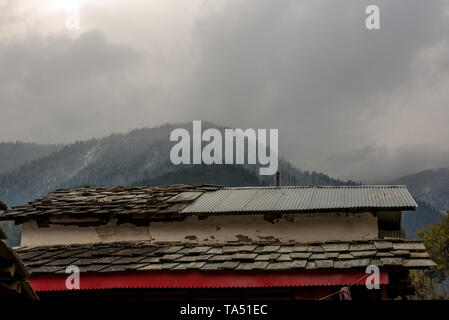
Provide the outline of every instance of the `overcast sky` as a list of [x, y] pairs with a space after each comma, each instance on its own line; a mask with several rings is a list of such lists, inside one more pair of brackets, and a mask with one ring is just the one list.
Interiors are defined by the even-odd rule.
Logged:
[[[329, 0], [83, 0], [80, 9], [80, 30], [68, 30], [65, 25], [67, 16], [66, 7], [81, 0], [0, 0], [0, 141], [68, 142], [169, 122], [208, 120], [223, 126], [247, 128], [279, 128], [280, 154], [301, 169], [316, 170], [338, 177], [377, 182], [423, 169], [449, 166], [449, 6], [446, 0], [345, 1]], [[370, 4], [379, 5], [381, 30], [366, 30], [365, 25], [365, 7]]]

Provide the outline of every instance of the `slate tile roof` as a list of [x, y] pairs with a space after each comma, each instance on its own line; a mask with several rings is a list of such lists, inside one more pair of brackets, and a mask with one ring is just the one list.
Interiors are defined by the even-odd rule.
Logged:
[[424, 268], [436, 265], [430, 258], [420, 240], [392, 239], [375, 241], [311, 244], [282, 243], [274, 245], [270, 243], [232, 243], [221, 245], [202, 245], [171, 243], [163, 243], [157, 244], [145, 242], [102, 243], [87, 245], [78, 245], [20, 248], [18, 253], [31, 273], [64, 273], [66, 267], [70, 264], [77, 265], [82, 272], [93, 272], [167, 270], [206, 270], [276, 270], [334, 268], [334, 269], [360, 267], [375, 264], [379, 266], [393, 266], [407, 268]]
[[36, 300], [37, 296], [27, 280], [30, 275], [22, 263], [19, 257], [13, 249], [5, 243], [6, 236], [0, 227], [0, 295], [3, 299], [9, 297], [14, 298]]
[[[0, 215], [0, 220], [13, 220], [18, 224], [34, 219], [41, 224], [48, 224], [50, 218], [56, 220], [51, 223], [86, 225], [105, 224], [110, 218], [117, 218], [119, 223], [130, 222], [138, 224], [164, 220], [178, 220], [184, 217], [178, 212], [205, 192], [218, 190], [222, 186], [212, 185], [172, 185], [165, 187], [97, 187], [89, 186], [73, 189], [65, 189], [57, 190], [45, 197], [36, 199], [25, 205], [14, 207]], [[80, 221], [81, 218], [94, 218], [90, 222]]]

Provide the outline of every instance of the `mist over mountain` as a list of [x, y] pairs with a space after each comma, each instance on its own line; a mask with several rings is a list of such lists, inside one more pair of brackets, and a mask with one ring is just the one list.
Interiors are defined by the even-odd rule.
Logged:
[[402, 219], [402, 229], [404, 230], [406, 238], [418, 238], [416, 231], [421, 230], [428, 227], [432, 224], [439, 223], [441, 218], [444, 217], [442, 213], [427, 203], [418, 199], [417, 200], [418, 208], [414, 211], [403, 212]]
[[64, 145], [53, 144], [49, 144], [49, 145], [33, 143], [15, 142], [2, 142], [0, 145], [0, 174], [4, 174], [10, 171], [19, 167], [25, 163], [44, 157], [62, 148]]
[[402, 224], [406, 237], [417, 237], [416, 230], [420, 230], [425, 228], [432, 224], [439, 223], [441, 218], [446, 214], [449, 209], [449, 168], [441, 168], [433, 170], [425, 170], [398, 178], [388, 183], [391, 184], [401, 184], [406, 185], [408, 189], [417, 202], [419, 207], [413, 212], [404, 212], [402, 220]]
[[[183, 124], [168, 124], [152, 128], [136, 129], [124, 134], [115, 134], [102, 138], [76, 142], [57, 149], [52, 153], [46, 154], [42, 151], [34, 157], [34, 160], [26, 162], [0, 175], [0, 199], [10, 206], [19, 205], [38, 197], [43, 196], [58, 188], [68, 188], [85, 184], [110, 186], [117, 185], [127, 185], [146, 179], [151, 179], [180, 168], [172, 164], [169, 158], [170, 150], [175, 143], [169, 141], [171, 131], [176, 128], [184, 128], [191, 132], [191, 122]], [[280, 159], [279, 163], [282, 185], [335, 185], [354, 184], [351, 181], [347, 182], [333, 178], [321, 173], [300, 171], [285, 160]], [[269, 185], [274, 183], [272, 176], [257, 176], [259, 183]], [[219, 127], [207, 122], [202, 122], [203, 130], [212, 127], [224, 130], [223, 126]], [[250, 172], [255, 173], [258, 165], [243, 165]], [[212, 170], [208, 169], [209, 178], [213, 180]]]
[[411, 193], [414, 197], [431, 205], [442, 213], [444, 214], [449, 208], [449, 168], [442, 168], [434, 170], [427, 170], [401, 177], [392, 181], [391, 184], [402, 184], [406, 185]]
[[26, 163], [0, 176], [0, 198], [10, 206], [17, 205], [46, 194], [58, 188], [71, 187], [84, 184], [105, 185], [114, 185], [127, 184], [150, 176], [155, 172], [159, 174], [170, 167], [168, 162], [169, 144], [169, 134], [175, 125], [166, 125], [154, 128], [137, 129], [125, 134], [114, 134], [104, 138], [81, 141], [66, 145], [60, 149], [48, 155]]

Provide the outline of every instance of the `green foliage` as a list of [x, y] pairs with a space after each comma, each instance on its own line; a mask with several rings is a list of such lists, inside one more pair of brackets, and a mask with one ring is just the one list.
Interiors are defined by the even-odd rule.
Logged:
[[427, 250], [433, 261], [438, 264], [437, 269], [443, 272], [445, 276], [449, 276], [449, 211], [447, 215], [442, 218], [440, 223], [423, 230], [417, 231], [419, 237], [423, 239], [424, 245], [426, 246]]
[[439, 283], [434, 276], [432, 270], [411, 270], [410, 273], [410, 277], [413, 284], [418, 295], [421, 299], [434, 300], [449, 299], [447, 292], [443, 284]]
[[429, 270], [415, 270], [410, 273], [412, 281], [418, 293], [422, 298], [429, 299], [449, 299], [448, 279], [449, 277], [449, 211], [446, 216], [442, 218], [440, 223], [432, 225], [425, 229], [417, 231], [419, 237], [423, 239], [424, 244], [432, 260], [437, 263], [437, 267]]

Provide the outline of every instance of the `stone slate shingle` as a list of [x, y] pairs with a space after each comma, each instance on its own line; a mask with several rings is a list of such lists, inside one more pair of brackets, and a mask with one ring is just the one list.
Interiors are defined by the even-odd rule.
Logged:
[[[164, 187], [152, 187], [148, 186], [138, 187], [111, 187], [86, 186], [74, 189], [59, 189], [45, 197], [36, 199], [28, 204], [14, 207], [0, 215], [0, 221], [13, 220], [18, 224], [31, 220], [35, 220], [40, 224], [56, 223], [58, 219], [65, 219], [64, 224], [85, 225], [100, 225], [105, 224], [111, 219], [116, 218], [119, 222], [140, 223], [147, 221], [181, 220], [186, 216], [179, 214], [182, 209], [206, 192], [220, 190], [222, 186], [212, 185], [173, 185]], [[91, 222], [82, 221], [82, 218], [96, 218]]]
[[[191, 244], [171, 243], [125, 242], [62, 246], [23, 248], [18, 248], [18, 254], [29, 271], [33, 273], [46, 273], [63, 272], [69, 264], [79, 265], [82, 272], [106, 272], [168, 270], [175, 272], [179, 270], [268, 270], [309, 269], [331, 269], [364, 267], [370, 264], [409, 268], [426, 268], [435, 265], [426, 252], [422, 249], [421, 242], [397, 239], [389, 241], [370, 241], [347, 243], [301, 244], [281, 243], [274, 245], [268, 245], [264, 243], [254, 243], [250, 244], [234, 243], [207, 246]], [[375, 250], [346, 251], [351, 248], [375, 248]], [[388, 243], [396, 244], [407, 243], [408, 250], [395, 248], [406, 246], [395, 246]], [[55, 255], [48, 255], [48, 252], [60, 252]], [[296, 252], [297, 248], [301, 248], [302, 252]], [[141, 256], [135, 253], [142, 252]], [[338, 249], [343, 251], [334, 251]]]

